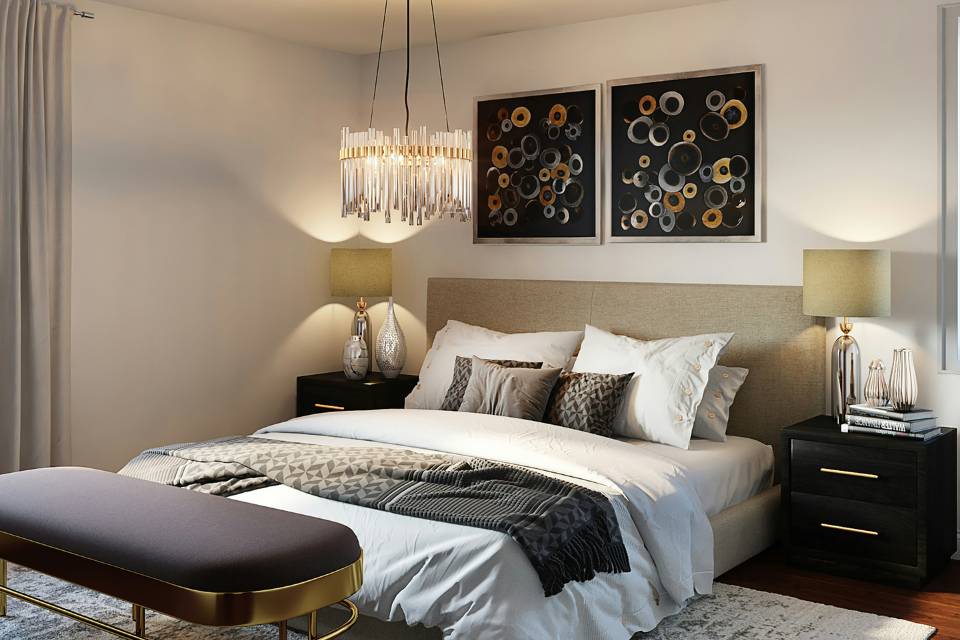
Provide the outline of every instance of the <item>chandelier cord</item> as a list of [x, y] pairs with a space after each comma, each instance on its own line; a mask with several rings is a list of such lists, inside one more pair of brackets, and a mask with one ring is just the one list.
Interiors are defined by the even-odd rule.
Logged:
[[387, 15], [387, 11], [389, 0], [384, 0], [384, 9], [378, 53], [377, 64], [370, 113], [369, 127], [373, 129], [374, 114], [375, 104], [379, 77], [379, 73], [381, 65], [382, 52]]
[[406, 74], [404, 95], [405, 113], [406, 114], [405, 127], [406, 134], [409, 136], [409, 123], [410, 119], [409, 98], [410, 70], [410, 54], [411, 50], [410, 35], [410, 8], [411, 2], [408, 0], [406, 2]]
[[442, 98], [446, 127], [446, 132], [450, 132], [449, 118], [446, 99], [441, 57], [439, 46], [438, 32], [434, 4], [434, 0], [430, 0], [431, 11], [434, 31], [439, 75]]

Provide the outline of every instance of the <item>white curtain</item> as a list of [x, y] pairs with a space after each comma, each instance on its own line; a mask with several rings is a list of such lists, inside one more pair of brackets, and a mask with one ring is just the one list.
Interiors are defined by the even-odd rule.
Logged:
[[69, 422], [70, 241], [72, 152], [70, 59], [72, 7], [35, 0], [0, 0], [0, 473], [68, 463], [70, 451]]

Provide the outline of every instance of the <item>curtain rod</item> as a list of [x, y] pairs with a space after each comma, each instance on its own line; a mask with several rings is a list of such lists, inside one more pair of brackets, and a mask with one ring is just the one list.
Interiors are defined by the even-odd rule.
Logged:
[[73, 12], [74, 16], [86, 19], [95, 19], [95, 14], [91, 12], [74, 9]]

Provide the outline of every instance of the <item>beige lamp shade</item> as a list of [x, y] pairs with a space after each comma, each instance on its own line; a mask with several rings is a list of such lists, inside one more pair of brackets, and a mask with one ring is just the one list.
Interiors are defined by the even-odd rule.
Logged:
[[392, 295], [392, 249], [332, 249], [330, 261], [331, 293], [332, 297], [387, 297]]
[[889, 250], [803, 250], [803, 313], [810, 316], [831, 317], [885, 317], [890, 315], [890, 281], [891, 271]]

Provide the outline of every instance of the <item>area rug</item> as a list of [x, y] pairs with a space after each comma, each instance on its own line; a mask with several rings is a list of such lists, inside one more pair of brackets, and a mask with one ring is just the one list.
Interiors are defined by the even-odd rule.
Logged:
[[[634, 640], [926, 640], [935, 633], [935, 628], [905, 621], [828, 606], [770, 593], [716, 583], [713, 595], [699, 598], [680, 613], [663, 621], [655, 631], [634, 636]], [[9, 572], [10, 587], [124, 628], [131, 628], [130, 606], [126, 603], [12, 565]], [[47, 640], [51, 638], [77, 640], [103, 640], [111, 636], [14, 599], [8, 599], [8, 616], [0, 619], [0, 640]], [[276, 640], [277, 628], [268, 626], [223, 630], [189, 625], [149, 611], [146, 622], [150, 640]], [[370, 636], [352, 632], [345, 637], [358, 640]], [[305, 640], [305, 636], [291, 630], [290, 640]]]
[[936, 632], [936, 628], [906, 621], [819, 604], [781, 595], [715, 582], [713, 595], [699, 598], [678, 614], [663, 621], [653, 632], [635, 635], [633, 640], [735, 640], [927, 640]]

